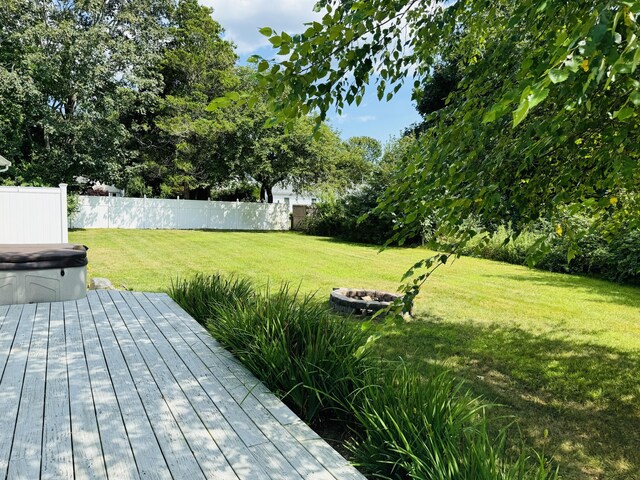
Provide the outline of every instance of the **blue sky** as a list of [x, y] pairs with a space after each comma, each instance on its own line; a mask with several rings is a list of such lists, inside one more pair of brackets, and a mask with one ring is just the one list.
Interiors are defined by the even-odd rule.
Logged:
[[[199, 0], [202, 4], [214, 8], [213, 16], [226, 30], [226, 37], [236, 44], [238, 53], [243, 60], [256, 53], [266, 58], [272, 58], [274, 53], [266, 39], [258, 33], [258, 29], [267, 26], [290, 33], [296, 33], [305, 30], [304, 24], [317, 18], [318, 14], [312, 11], [315, 0]], [[406, 127], [420, 119], [411, 100], [411, 87], [403, 87], [390, 102], [379, 102], [375, 93], [375, 88], [371, 88], [364, 98], [360, 106], [346, 107], [340, 117], [334, 112], [329, 112], [330, 124], [339, 131], [344, 139], [354, 136], [364, 135], [373, 137], [384, 143], [392, 136], [398, 136]]]

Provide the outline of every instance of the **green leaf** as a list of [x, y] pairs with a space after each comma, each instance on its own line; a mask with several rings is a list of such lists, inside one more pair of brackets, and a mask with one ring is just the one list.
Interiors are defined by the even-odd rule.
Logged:
[[282, 39], [281, 37], [276, 35], [277, 36], [273, 36], [268, 39], [271, 44], [275, 47], [280, 47], [280, 46], [282, 43]]
[[583, 62], [583, 58], [580, 56], [572, 56], [572, 57], [565, 61], [564, 64], [566, 68], [575, 73], [581, 66]]
[[497, 115], [496, 111], [493, 107], [492, 109], [486, 112], [483, 117], [482, 122], [483, 123], [490, 123], [496, 120]]
[[635, 111], [632, 107], [626, 106], [617, 111], [613, 113], [613, 118], [616, 118], [621, 121], [625, 120], [633, 116], [635, 112]]
[[270, 37], [273, 35], [273, 31], [272, 28], [268, 27], [263, 27], [259, 29], [259, 34], [260, 32], [263, 36]]
[[526, 117], [528, 113], [529, 109], [529, 102], [527, 98], [524, 98], [520, 103], [517, 109], [513, 113], [513, 127], [514, 127], [521, 123]]
[[536, 86], [532, 89], [532, 93], [528, 97], [529, 109], [531, 109], [546, 99], [549, 93], [549, 88]]
[[221, 108], [223, 108], [227, 106], [231, 103], [231, 99], [225, 96], [226, 97], [219, 97], [212, 100], [206, 108], [207, 111], [215, 111]]
[[563, 82], [568, 79], [569, 73], [567, 70], [561, 69], [551, 69], [548, 74], [549, 77], [551, 81], [555, 84], [557, 84]]

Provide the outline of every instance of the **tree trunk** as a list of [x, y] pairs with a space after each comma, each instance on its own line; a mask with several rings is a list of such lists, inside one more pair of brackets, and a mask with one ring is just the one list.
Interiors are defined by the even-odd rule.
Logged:
[[273, 203], [273, 199], [272, 186], [266, 183], [262, 183], [261, 188], [260, 201], [263, 202], [269, 203]]
[[77, 92], [76, 94], [75, 92], [68, 95], [67, 100], [64, 105], [64, 111], [65, 109], [64, 116], [67, 118], [74, 116], [77, 103]]

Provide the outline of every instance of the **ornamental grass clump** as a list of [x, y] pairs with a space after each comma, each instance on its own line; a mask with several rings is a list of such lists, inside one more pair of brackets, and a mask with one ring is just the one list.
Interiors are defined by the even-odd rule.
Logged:
[[[200, 322], [248, 368], [299, 415], [313, 426], [329, 418], [350, 440], [347, 445], [357, 466], [373, 478], [459, 480], [546, 480], [558, 476], [535, 451], [527, 455], [522, 447], [517, 455], [507, 449], [507, 429], [492, 437], [488, 432], [487, 406], [482, 400], [472, 397], [452, 375], [445, 373], [425, 378], [404, 364], [396, 367], [373, 358], [370, 348], [372, 339], [343, 317], [337, 317], [310, 295], [305, 295], [285, 284], [275, 291], [257, 291], [249, 281], [232, 277], [198, 275], [193, 280], [179, 280], [173, 283], [170, 295]], [[510, 445], [519, 445], [519, 439]]]
[[254, 302], [256, 294], [252, 283], [247, 278], [240, 278], [234, 275], [226, 276], [218, 273], [212, 275], [198, 274], [188, 279], [177, 279], [173, 281], [169, 291], [171, 297], [196, 320], [204, 325], [214, 314], [216, 308], [224, 307], [233, 309], [242, 304], [250, 304]]
[[522, 447], [515, 459], [511, 452], [507, 452], [507, 430], [501, 430], [496, 437], [489, 436], [486, 412], [488, 405], [463, 389], [463, 384], [447, 372], [425, 379], [405, 364], [396, 367], [379, 370], [370, 370], [363, 389], [355, 394], [350, 408], [358, 428], [354, 429], [355, 437], [348, 445], [356, 465], [373, 477], [396, 479], [480, 480], [552, 479], [557, 476], [541, 456], [532, 451], [534, 463]]
[[345, 320], [331, 315], [325, 306], [320, 304], [311, 295], [303, 295], [284, 284], [274, 293], [268, 291], [263, 295], [259, 295], [256, 302], [240, 304], [234, 308], [220, 306], [215, 309], [215, 316], [208, 321], [207, 326], [213, 335], [231, 350], [251, 371], [262, 379], [269, 388], [275, 391], [308, 422], [313, 422], [323, 417], [344, 417], [344, 406], [352, 392], [361, 386], [361, 381], [368, 366], [368, 351], [363, 334], [355, 332]]
[[250, 370], [308, 422], [313, 423], [325, 418], [344, 418], [347, 414], [344, 408], [353, 392], [362, 386], [362, 380], [367, 369], [369, 352], [364, 334], [354, 330], [345, 319], [336, 317], [310, 295], [305, 295], [285, 284], [273, 293], [269, 288], [263, 293], [256, 292], [250, 282], [233, 277], [199, 275], [191, 280], [178, 280], [173, 283], [171, 295], [184, 309], [206, 326], [213, 336], [230, 350]]

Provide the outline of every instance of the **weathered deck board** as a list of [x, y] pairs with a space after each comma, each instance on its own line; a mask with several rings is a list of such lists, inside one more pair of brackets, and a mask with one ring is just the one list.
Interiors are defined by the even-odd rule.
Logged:
[[67, 360], [65, 344], [64, 320], [63, 303], [58, 303], [51, 304], [49, 327], [49, 347], [47, 353], [47, 368], [45, 390], [45, 403], [43, 436], [41, 477], [45, 479], [60, 480], [73, 479], [73, 465], [69, 392], [67, 372]]
[[127, 317], [135, 318], [121, 298], [111, 304], [104, 302], [105, 308], [109, 309], [109, 322], [127, 362], [135, 384], [136, 389], [146, 409], [150, 423], [155, 433], [170, 471], [174, 478], [185, 478], [191, 480], [196, 480], [205, 478], [199, 465], [194, 457], [178, 423], [172, 414], [167, 403], [132, 338], [122, 319]]
[[0, 478], [95, 479], [275, 479], [364, 479], [351, 465], [313, 432], [213, 338], [165, 294], [93, 291], [83, 300], [33, 305], [0, 306]]
[[24, 377], [35, 317], [36, 305], [28, 305], [14, 310], [18, 312], [19, 320], [14, 337], [9, 345], [8, 356], [0, 383], [0, 412], [4, 412], [0, 417], [0, 432], [4, 432], [0, 437], [0, 478], [4, 478], [7, 474], [9, 466], [9, 460], [13, 443], [13, 438], [17, 422], [23, 387]]
[[82, 335], [85, 348], [85, 353], [93, 396], [104, 458], [107, 470], [107, 475], [111, 478], [130, 478], [137, 479], [139, 476], [127, 432], [113, 386], [110, 373], [105, 360], [101, 345], [98, 339], [92, 314], [87, 299], [82, 299], [77, 302]]
[[150, 424], [145, 411], [117, 342], [111, 329], [101, 302], [97, 297], [92, 295], [89, 300], [91, 310], [104, 355], [108, 359], [110, 372], [118, 372], [110, 375], [139, 474], [143, 478], [159, 480], [171, 478], [167, 466], [153, 430]]
[[[40, 456], [42, 444], [42, 438], [46, 369], [46, 356], [48, 340], [49, 315], [50, 305], [38, 303], [34, 320], [25, 374], [22, 383], [22, 389], [14, 433], [8, 472], [9, 478], [38, 478], [40, 471]], [[19, 345], [14, 344], [14, 348], [19, 348]]]
[[138, 321], [159, 350], [160, 354], [176, 379], [195, 410], [209, 412], [200, 418], [238, 477], [245, 479], [268, 479], [269, 477], [246, 447], [208, 394], [202, 383], [207, 383], [207, 377], [196, 377], [192, 371], [186, 364], [194, 355], [179, 336], [169, 330], [168, 337], [164, 334], [160, 327], [168, 328], [166, 320], [153, 304], [144, 297], [135, 297], [148, 316], [138, 315]]
[[98, 478], [106, 478], [106, 471], [98, 427], [93, 397], [85, 355], [85, 350], [80, 328], [80, 322], [76, 302], [69, 301], [64, 303], [65, 337], [66, 343], [68, 372], [70, 413], [71, 418], [73, 459], [75, 478], [80, 480]]

